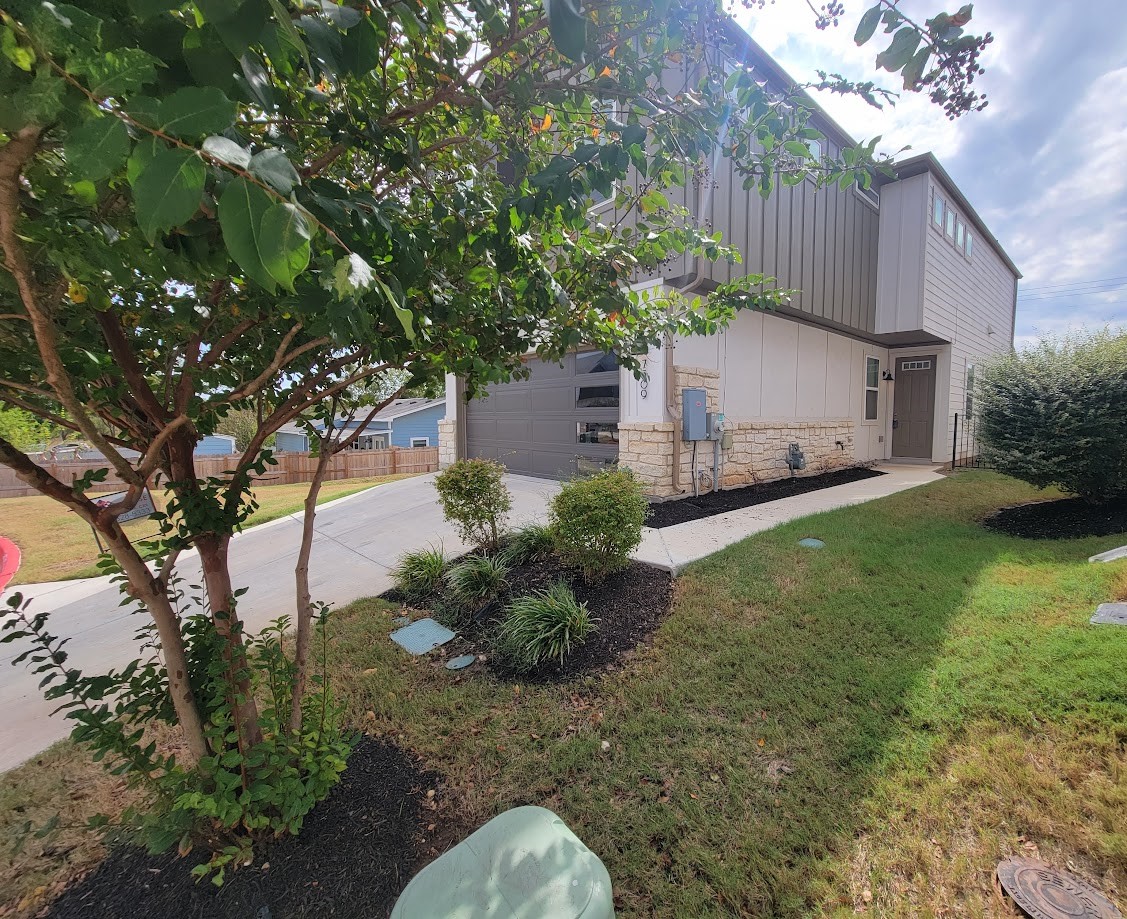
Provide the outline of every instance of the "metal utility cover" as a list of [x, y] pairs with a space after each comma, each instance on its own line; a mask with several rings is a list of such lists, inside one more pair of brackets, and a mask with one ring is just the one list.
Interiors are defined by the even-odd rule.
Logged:
[[476, 656], [472, 654], [466, 654], [454, 658], [448, 661], [445, 666], [448, 670], [460, 670], [466, 668], [476, 660]]
[[425, 618], [417, 621], [408, 626], [398, 629], [390, 635], [391, 639], [410, 653], [416, 655], [424, 654], [444, 644], [455, 637], [455, 633], [431, 618]]
[[996, 872], [1000, 886], [1025, 915], [1041, 919], [1122, 919], [1122, 914], [1099, 890], [1076, 876], [1056, 869], [1042, 861], [1020, 857], [1011, 857], [1000, 863]]
[[809, 538], [804, 538], [799, 541], [799, 545], [809, 548], [821, 549], [825, 547], [825, 542], [819, 539], [807, 537]]
[[1107, 603], [1099, 605], [1095, 614], [1091, 617], [1090, 622], [1096, 624], [1127, 625], [1127, 601], [1117, 603]]

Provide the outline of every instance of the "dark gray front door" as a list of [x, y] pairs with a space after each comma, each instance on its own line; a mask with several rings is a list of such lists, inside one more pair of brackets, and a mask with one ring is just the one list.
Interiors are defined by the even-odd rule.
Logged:
[[936, 370], [937, 358], [933, 355], [920, 357], [901, 357], [896, 360], [894, 409], [893, 452], [893, 457], [932, 458]]
[[617, 460], [620, 393], [619, 367], [615, 356], [593, 351], [567, 355], [563, 366], [530, 359], [530, 379], [488, 386], [481, 396], [471, 401], [466, 407], [466, 444], [468, 456], [498, 459], [512, 472], [550, 478], [567, 478], [601, 469]]

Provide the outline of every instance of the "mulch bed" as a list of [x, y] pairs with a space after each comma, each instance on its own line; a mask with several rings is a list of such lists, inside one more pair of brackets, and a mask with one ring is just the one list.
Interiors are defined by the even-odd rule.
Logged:
[[872, 478], [885, 473], [862, 467], [851, 467], [817, 475], [788, 478], [738, 488], [705, 493], [700, 496], [662, 502], [653, 505], [646, 526], [659, 529], [809, 492]]
[[1101, 504], [1093, 504], [1081, 498], [1067, 498], [1058, 500], [1029, 503], [1001, 509], [983, 520], [984, 526], [1018, 537], [1034, 539], [1066, 539], [1127, 533], [1127, 499]]
[[[670, 611], [672, 600], [672, 575], [667, 571], [636, 562], [595, 585], [586, 584], [580, 573], [563, 565], [555, 557], [510, 569], [507, 579], [509, 587], [506, 595], [482, 609], [470, 626], [457, 628], [458, 637], [442, 647], [435, 665], [442, 665], [447, 659], [470, 653], [483, 656], [490, 670], [500, 677], [527, 683], [541, 683], [567, 681], [588, 673], [613, 669], [625, 654], [650, 639]], [[578, 600], [587, 603], [590, 614], [598, 620], [598, 629], [570, 654], [563, 664], [544, 664], [532, 671], [514, 672], [494, 655], [490, 636], [497, 627], [511, 598], [547, 588], [560, 579], [567, 582]], [[404, 601], [393, 589], [380, 596], [395, 603]], [[464, 673], [470, 674], [481, 665], [476, 664]]]
[[427, 791], [438, 787], [439, 777], [424, 771], [395, 745], [366, 735], [356, 746], [340, 784], [306, 818], [301, 834], [256, 846], [254, 864], [229, 873], [222, 888], [191, 878], [190, 869], [204, 860], [203, 854], [150, 856], [141, 847], [117, 846], [98, 868], [65, 891], [46, 913], [52, 919], [275, 919], [315, 917], [385, 917], [413, 873], [423, 847], [435, 855], [423, 827], [435, 819]]

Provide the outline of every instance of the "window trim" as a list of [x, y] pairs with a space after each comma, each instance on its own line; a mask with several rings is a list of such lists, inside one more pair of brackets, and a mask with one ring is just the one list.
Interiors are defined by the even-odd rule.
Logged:
[[[929, 223], [941, 232], [944, 230], [944, 224], [948, 207], [947, 201], [942, 195], [935, 191], [933, 195], [933, 199]], [[937, 213], [937, 204], [938, 206], [938, 216]]]
[[[410, 448], [425, 447], [430, 447], [429, 436], [411, 436], [409, 440]], [[416, 441], [422, 441], [422, 443], [416, 443]]]
[[[880, 357], [866, 353], [864, 365], [862, 410], [862, 424], [869, 425], [875, 425], [879, 423], [880, 413]], [[877, 396], [875, 415], [870, 419], [867, 414], [869, 392], [875, 392]], [[876, 386], [870, 386], [868, 372], [870, 361], [876, 362]]]

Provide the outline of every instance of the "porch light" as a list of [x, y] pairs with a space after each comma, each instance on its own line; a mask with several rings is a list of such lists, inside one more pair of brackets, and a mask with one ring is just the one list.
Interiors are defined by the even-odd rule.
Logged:
[[895, 380], [890, 370], [885, 369], [883, 373], [882, 379], [887, 382], [891, 382]]

